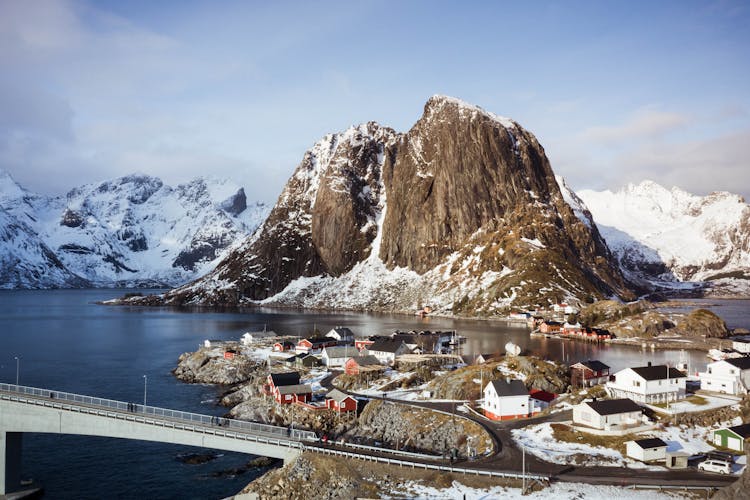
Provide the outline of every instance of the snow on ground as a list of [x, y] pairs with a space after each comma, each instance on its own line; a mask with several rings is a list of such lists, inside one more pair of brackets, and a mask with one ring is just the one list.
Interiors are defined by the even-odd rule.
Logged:
[[526, 496], [522, 495], [520, 488], [501, 487], [499, 486], [488, 489], [479, 489], [466, 486], [455, 481], [451, 487], [441, 489], [412, 482], [407, 482], [389, 495], [384, 495], [383, 498], [402, 498], [438, 500], [446, 499], [487, 500], [524, 499], [532, 497], [536, 500], [576, 500], [580, 499], [593, 500], [659, 500], [683, 498], [681, 492], [677, 491], [673, 492], [650, 490], [633, 490], [621, 487], [571, 483], [554, 483], [549, 487]]
[[313, 393], [327, 390], [321, 385], [321, 381], [329, 375], [329, 372], [325, 369], [310, 370], [312, 371], [310, 373], [301, 379], [301, 383], [311, 385]]
[[[664, 470], [664, 466], [648, 465], [624, 456], [614, 449], [592, 446], [585, 443], [572, 443], [555, 440], [550, 423], [545, 423], [511, 431], [513, 438], [519, 445], [525, 446], [526, 451], [546, 461], [561, 464], [575, 464], [591, 466], [607, 466], [637, 468], [652, 470]], [[730, 422], [718, 423], [715, 427], [689, 426], [671, 426], [641, 433], [638, 437], [645, 438], [652, 437], [661, 439], [667, 443], [667, 451], [678, 451], [692, 455], [699, 455], [715, 449], [709, 442], [714, 429], [725, 425], [736, 425], [739, 418]], [[746, 463], [746, 457], [742, 456], [737, 461], [733, 469], [733, 474], [741, 474]]]
[[[536, 425], [512, 430], [513, 439], [520, 445], [525, 447], [526, 451], [541, 459], [554, 463], [561, 464], [577, 463], [578, 465], [595, 466], [633, 466], [635, 461], [623, 457], [618, 451], [608, 448], [592, 446], [585, 443], [571, 443], [554, 440], [553, 431], [550, 423]], [[640, 468], [636, 464], [634, 468]]]
[[658, 411], [671, 414], [680, 413], [700, 412], [728, 406], [737, 405], [739, 401], [739, 398], [728, 396], [711, 396], [703, 394], [699, 396], [706, 401], [706, 404], [695, 404], [687, 399], [674, 403], [670, 403], [668, 409], [664, 408], [658, 408]]

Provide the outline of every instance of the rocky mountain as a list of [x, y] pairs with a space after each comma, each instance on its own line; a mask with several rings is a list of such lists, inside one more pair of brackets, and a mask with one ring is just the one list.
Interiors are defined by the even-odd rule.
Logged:
[[543, 149], [534, 136], [515, 122], [453, 98], [436, 95], [427, 101], [423, 115], [409, 131], [403, 134], [371, 122], [323, 138], [307, 151], [262, 227], [235, 249], [207, 276], [161, 296], [135, 300], [140, 303], [199, 304], [257, 303], [290, 306], [406, 311], [428, 304], [437, 311], [458, 314], [496, 314], [512, 306], [616, 295], [631, 296], [615, 262], [593, 223], [584, 219], [565, 201]]
[[[49, 197], [34, 194], [21, 187], [6, 173], [0, 171], [0, 204], [9, 225], [5, 227], [6, 239], [0, 243], [0, 254], [3, 264], [0, 270], [0, 288], [40, 288], [82, 286], [175, 286], [195, 278], [209, 270], [231, 245], [254, 231], [269, 211], [262, 203], [248, 206], [244, 190], [228, 181], [200, 178], [173, 188], [154, 177], [134, 175], [72, 189], [65, 196]], [[23, 279], [14, 279], [6, 274], [19, 272], [9, 265], [18, 261], [22, 268], [33, 265], [34, 272]], [[39, 248], [34, 252], [20, 253], [18, 249], [21, 234], [25, 235], [24, 248]]]
[[695, 196], [677, 188], [667, 189], [651, 181], [644, 181], [637, 185], [631, 184], [615, 192], [582, 190], [577, 193], [592, 213], [597, 226], [619, 262], [623, 271], [631, 280], [646, 282], [653, 286], [664, 288], [692, 289], [696, 284], [690, 282], [707, 282], [711, 294], [750, 295], [750, 207], [741, 196], [723, 192], [715, 192], [705, 196]]

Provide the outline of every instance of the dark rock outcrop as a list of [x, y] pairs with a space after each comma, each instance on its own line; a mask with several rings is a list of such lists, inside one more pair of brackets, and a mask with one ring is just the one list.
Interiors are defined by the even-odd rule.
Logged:
[[[273, 298], [284, 305], [331, 306], [324, 297], [344, 287], [333, 278], [345, 276], [366, 260], [374, 266], [368, 277], [352, 279], [349, 288], [366, 287], [356, 293], [359, 308], [409, 310], [418, 296], [442, 297], [443, 309], [462, 314], [491, 313], [511, 304], [543, 304], [577, 297], [630, 296], [626, 285], [595, 225], [578, 217], [564, 199], [544, 151], [534, 136], [514, 122], [452, 98], [436, 96], [427, 101], [423, 115], [406, 135], [371, 122], [324, 138], [308, 151], [295, 171], [263, 226], [204, 278], [164, 295], [163, 302], [174, 304], [234, 304]], [[362, 283], [397, 269], [415, 273], [405, 282], [368, 288]], [[298, 283], [285, 299], [274, 297], [296, 279], [320, 277], [315, 283]], [[464, 284], [473, 280], [473, 292], [466, 292]]]

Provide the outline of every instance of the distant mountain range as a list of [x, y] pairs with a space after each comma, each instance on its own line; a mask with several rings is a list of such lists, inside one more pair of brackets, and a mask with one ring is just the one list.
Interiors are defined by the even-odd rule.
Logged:
[[73, 189], [66, 196], [49, 198], [30, 193], [0, 172], [0, 288], [160, 285], [182, 285], [161, 296], [128, 299], [129, 303], [231, 305], [246, 304], [407, 312], [428, 305], [438, 313], [492, 316], [516, 307], [616, 296], [628, 300], [653, 291], [750, 296], [750, 208], [740, 197], [723, 192], [701, 197], [646, 181], [615, 192], [573, 191], [554, 173], [537, 138], [515, 122], [454, 98], [434, 95], [425, 105], [423, 115], [406, 134], [371, 122], [325, 136], [306, 152], [272, 209], [261, 204], [248, 204], [242, 189], [228, 181], [201, 178], [172, 189], [153, 177], [135, 175]]
[[97, 184], [90, 184], [73, 189], [63, 196], [49, 197], [30, 192], [19, 185], [5, 172], [0, 171], [0, 288], [18, 288], [175, 286], [202, 275], [213, 267], [229, 246], [252, 233], [267, 215], [269, 209], [263, 204], [248, 204], [242, 188], [228, 181], [200, 178], [173, 188], [164, 184], [160, 179], [143, 175], [132, 175]]
[[644, 181], [637, 185], [631, 184], [616, 192], [582, 190], [577, 193], [591, 213], [602, 235], [615, 255], [626, 277], [633, 282], [653, 287], [680, 290], [690, 289], [696, 285], [686, 282], [701, 282], [707, 293], [715, 295], [739, 295], [750, 296], [750, 207], [741, 196], [723, 192], [715, 192], [705, 196], [695, 196], [677, 188], [667, 189], [651, 181]]

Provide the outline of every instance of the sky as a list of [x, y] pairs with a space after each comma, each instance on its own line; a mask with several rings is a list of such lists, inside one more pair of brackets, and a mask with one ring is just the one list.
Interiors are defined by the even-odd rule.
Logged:
[[702, 195], [721, 189], [750, 197], [750, 3], [744, 1], [534, 1], [313, 1], [94, 1], [0, 0], [0, 167], [31, 191], [60, 195], [75, 186], [139, 172], [156, 176], [173, 186], [201, 175], [229, 178], [244, 186], [250, 200], [273, 202], [307, 149], [323, 136], [371, 119], [405, 133], [416, 121], [431, 94], [451, 95], [515, 120], [538, 137], [556, 173], [563, 175], [574, 189], [614, 189], [647, 179]]

